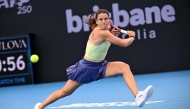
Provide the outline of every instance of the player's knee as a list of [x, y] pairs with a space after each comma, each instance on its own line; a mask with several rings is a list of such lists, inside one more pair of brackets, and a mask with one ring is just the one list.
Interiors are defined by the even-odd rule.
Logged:
[[130, 68], [129, 64], [124, 63], [126, 64], [125, 65], [126, 69], [130, 70]]
[[128, 64], [124, 63], [122, 63], [121, 72], [124, 73], [130, 70], [130, 66]]

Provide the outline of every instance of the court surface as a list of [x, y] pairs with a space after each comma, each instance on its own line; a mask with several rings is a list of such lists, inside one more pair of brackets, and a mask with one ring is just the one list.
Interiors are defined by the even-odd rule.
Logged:
[[[137, 107], [134, 101], [134, 97], [125, 84], [122, 76], [115, 77], [108, 78], [87, 84], [82, 86], [78, 89], [71, 95], [65, 98], [61, 99], [45, 108], [46, 109], [141, 109]], [[144, 90], [150, 83], [154, 88], [154, 92], [152, 96], [146, 104], [142, 109], [190, 109], [190, 70], [186, 70], [184, 71], [164, 72], [151, 74], [135, 75], [135, 77], [139, 90]], [[15, 86], [5, 87], [0, 87], [0, 109], [33, 109], [33, 107], [37, 102], [41, 102], [50, 94], [54, 91], [59, 89], [63, 87], [66, 82], [54, 82], [50, 83], [30, 85]]]

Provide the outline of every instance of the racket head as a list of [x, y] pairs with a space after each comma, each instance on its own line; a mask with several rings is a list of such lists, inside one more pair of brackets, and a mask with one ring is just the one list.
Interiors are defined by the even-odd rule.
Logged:
[[108, 26], [108, 30], [111, 31], [112, 31], [112, 30], [114, 27], [112, 22], [110, 22]]
[[119, 33], [122, 31], [111, 22], [110, 23], [108, 26], [108, 27], [111, 32], [113, 28], [114, 30], [112, 31], [116, 32], [120, 32]]

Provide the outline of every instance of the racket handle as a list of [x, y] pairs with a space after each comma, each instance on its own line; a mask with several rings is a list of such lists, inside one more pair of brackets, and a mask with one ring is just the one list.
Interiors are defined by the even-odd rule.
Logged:
[[[113, 31], [123, 33], [128, 35], [128, 31], [121, 29], [117, 30], [119, 29]], [[134, 38], [136, 37], [134, 36], [129, 36]]]
[[118, 32], [126, 34], [127, 34], [129, 33], [125, 30], [121, 29], [117, 29], [112, 31], [117, 32]]
[[120, 29], [120, 32], [125, 34], [129, 34], [128, 33], [126, 30]]

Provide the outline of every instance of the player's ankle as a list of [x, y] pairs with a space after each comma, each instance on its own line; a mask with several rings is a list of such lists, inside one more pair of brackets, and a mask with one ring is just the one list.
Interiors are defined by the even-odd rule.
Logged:
[[43, 109], [43, 106], [42, 108], [41, 103], [38, 107], [38, 109]]
[[136, 99], [136, 97], [139, 92], [140, 91], [135, 91], [137, 92], [133, 92], [133, 95]]

